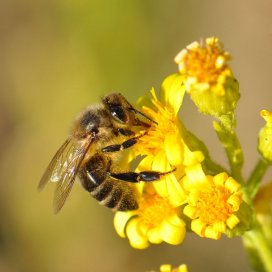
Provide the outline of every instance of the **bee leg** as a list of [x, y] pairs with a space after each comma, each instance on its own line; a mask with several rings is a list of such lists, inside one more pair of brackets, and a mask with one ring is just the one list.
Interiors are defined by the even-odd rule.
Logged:
[[144, 133], [140, 135], [129, 139], [125, 141], [121, 144], [116, 144], [107, 146], [103, 148], [102, 147], [102, 152], [114, 152], [121, 151], [130, 147], [137, 143], [138, 139], [144, 136], [147, 133]]
[[112, 173], [108, 172], [109, 175], [114, 178], [120, 180], [135, 183], [142, 181], [146, 182], [150, 182], [159, 180], [162, 176], [169, 174], [175, 171], [177, 169], [175, 168], [167, 172], [150, 171], [134, 172], [115, 173]]
[[128, 136], [132, 136], [136, 134], [132, 131], [127, 129], [119, 128], [118, 129], [118, 133], [120, 133], [121, 135]]

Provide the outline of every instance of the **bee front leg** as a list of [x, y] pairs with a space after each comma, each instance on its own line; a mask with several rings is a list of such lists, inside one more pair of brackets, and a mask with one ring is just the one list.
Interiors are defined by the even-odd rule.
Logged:
[[135, 134], [132, 130], [121, 128], [116, 129], [119, 131], [117, 132], [124, 136], [134, 136]]
[[120, 180], [135, 183], [142, 181], [146, 182], [150, 182], [160, 180], [161, 177], [171, 173], [175, 171], [177, 169], [175, 168], [167, 172], [151, 171], [143, 171], [136, 173], [138, 172], [130, 172], [118, 173], [114, 173], [108, 172], [109, 175], [114, 178]]
[[140, 135], [129, 139], [120, 144], [116, 144], [107, 146], [103, 148], [102, 147], [102, 152], [106, 152], [104, 153], [110, 152], [114, 152], [121, 151], [130, 147], [137, 143], [138, 139], [144, 136], [147, 132]]

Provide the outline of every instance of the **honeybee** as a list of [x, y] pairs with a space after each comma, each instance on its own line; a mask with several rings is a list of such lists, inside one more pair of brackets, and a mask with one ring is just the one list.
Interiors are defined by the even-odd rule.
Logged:
[[[67, 200], [77, 176], [84, 189], [90, 193], [99, 203], [114, 210], [123, 211], [138, 209], [138, 199], [137, 192], [133, 183], [141, 181], [149, 182], [159, 180], [161, 176], [170, 173], [168, 172], [145, 171], [141, 172], [115, 172], [116, 154], [120, 154], [123, 150], [136, 144], [139, 138], [145, 135], [152, 123], [158, 124], [136, 109], [121, 94], [113, 93], [104, 97], [101, 104], [87, 107], [79, 116], [74, 123], [70, 135], [56, 153], [48, 166], [39, 183], [38, 189], [42, 190], [48, 182], [56, 182], [56, 188], [54, 196], [53, 207], [55, 213], [59, 212]], [[145, 131], [140, 135], [138, 131]]]

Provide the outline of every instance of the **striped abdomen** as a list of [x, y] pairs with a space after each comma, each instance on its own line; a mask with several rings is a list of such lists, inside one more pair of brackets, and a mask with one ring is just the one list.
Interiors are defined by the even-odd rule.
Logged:
[[114, 210], [124, 211], [129, 210], [133, 210], [138, 208], [137, 195], [135, 190], [132, 185], [127, 182], [123, 181], [117, 180], [109, 176], [108, 172], [110, 171], [110, 158], [106, 157], [103, 153], [97, 153], [89, 159], [81, 168], [79, 175], [80, 181], [83, 187], [96, 199], [103, 205]]

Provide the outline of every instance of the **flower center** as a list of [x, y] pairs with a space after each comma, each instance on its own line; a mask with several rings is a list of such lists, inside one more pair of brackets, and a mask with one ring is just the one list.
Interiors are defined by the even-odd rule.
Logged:
[[219, 76], [223, 71], [226, 67], [226, 63], [227, 59], [224, 55], [224, 51], [215, 43], [208, 45], [205, 43], [194, 49], [187, 49], [187, 54], [185, 54], [183, 59], [184, 65], [184, 70], [189, 77], [197, 78], [197, 82], [208, 83], [212, 85], [216, 84]]
[[172, 206], [166, 198], [163, 198], [158, 195], [154, 193], [144, 193], [140, 202], [138, 212], [143, 224], [145, 224], [147, 227], [152, 228], [158, 226], [164, 220], [172, 215], [176, 213], [176, 209]]
[[201, 221], [207, 225], [211, 224], [215, 222], [221, 221], [225, 222], [230, 216], [232, 213], [232, 208], [231, 206], [227, 201], [230, 195], [230, 193], [225, 187], [221, 186], [213, 186], [211, 190], [207, 191], [203, 191], [199, 193], [198, 197], [199, 197], [198, 201], [196, 205], [197, 209], [197, 214]]
[[144, 112], [153, 120], [159, 124], [152, 124], [145, 136], [140, 138], [137, 144], [137, 148], [142, 150], [142, 154], [154, 156], [164, 149], [164, 144], [165, 138], [167, 134], [174, 133], [177, 129], [175, 122], [174, 114], [172, 110], [167, 107], [163, 106], [159, 101], [154, 101], [155, 107], [156, 105], [157, 111], [155, 111], [149, 108], [144, 108]]

